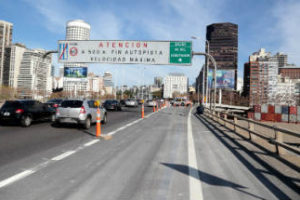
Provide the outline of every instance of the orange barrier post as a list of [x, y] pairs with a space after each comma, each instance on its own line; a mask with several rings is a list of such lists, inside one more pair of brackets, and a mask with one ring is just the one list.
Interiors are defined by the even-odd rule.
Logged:
[[141, 116], [143, 120], [144, 117], [144, 104], [142, 104], [142, 113]]
[[153, 112], [155, 112], [155, 104], [153, 107]]
[[158, 101], [156, 104], [156, 110], [159, 111], [158, 105]]
[[97, 110], [96, 125], [96, 137], [100, 137], [101, 135], [101, 119], [100, 110], [98, 106]]

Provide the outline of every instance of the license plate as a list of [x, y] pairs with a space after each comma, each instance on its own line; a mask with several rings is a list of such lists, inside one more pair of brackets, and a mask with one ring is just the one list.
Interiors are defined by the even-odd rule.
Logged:
[[10, 113], [8, 112], [4, 112], [4, 116], [10, 116]]

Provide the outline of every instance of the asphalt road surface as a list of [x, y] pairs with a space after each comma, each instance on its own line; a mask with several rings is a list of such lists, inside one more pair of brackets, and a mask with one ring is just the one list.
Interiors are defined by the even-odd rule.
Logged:
[[[146, 109], [146, 119], [140, 120], [140, 110], [134, 108], [121, 112], [110, 112], [108, 116], [108, 124], [103, 126], [102, 133], [112, 135], [112, 140], [95, 139], [92, 135], [94, 128], [87, 131], [70, 127], [59, 128], [53, 127], [48, 123], [35, 124], [27, 129], [19, 127], [9, 126], [0, 128], [0, 199], [45, 200], [54, 200], [58, 199], [69, 200], [95, 199], [116, 200], [133, 200], [168, 199], [172, 200], [203, 199], [299, 199], [299, 191], [286, 186], [283, 181], [271, 177], [271, 172], [249, 156], [236, 145], [228, 140], [203, 119], [194, 116], [193, 111], [188, 108], [176, 107], [178, 108], [167, 108], [155, 113], [151, 113], [152, 109]], [[262, 170], [265, 174], [259, 174]]]

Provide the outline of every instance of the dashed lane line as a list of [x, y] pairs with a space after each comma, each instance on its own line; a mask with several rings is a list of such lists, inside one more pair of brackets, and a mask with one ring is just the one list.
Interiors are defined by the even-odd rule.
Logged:
[[[88, 142], [83, 145], [78, 147], [77, 149], [68, 151], [61, 154], [52, 158], [51, 159], [39, 164], [31, 169], [26, 170], [10, 177], [1, 181], [0, 182], [0, 188], [2, 188], [13, 183], [18, 181], [32, 174], [41, 169], [46, 167], [51, 163], [62, 160], [83, 149], [86, 147], [92, 146], [100, 141], [100, 139], [95, 139]], [[143, 119], [139, 119], [121, 127], [116, 130], [109, 133], [106, 135], [113, 135], [122, 130], [137, 123]], [[144, 118], [147, 118], [156, 113], [152, 113], [148, 115]]]
[[51, 160], [56, 161], [62, 160], [63, 159], [77, 152], [78, 151], [68, 151], [66, 152], [61, 154], [57, 156], [52, 158]]
[[86, 147], [90, 146], [100, 141], [99, 139], [93, 139], [95, 140], [91, 140], [91, 141], [84, 144], [85, 148]]
[[20, 180], [36, 172], [32, 170], [26, 170], [22, 172], [15, 175], [0, 182], [0, 188], [4, 187], [15, 182]]

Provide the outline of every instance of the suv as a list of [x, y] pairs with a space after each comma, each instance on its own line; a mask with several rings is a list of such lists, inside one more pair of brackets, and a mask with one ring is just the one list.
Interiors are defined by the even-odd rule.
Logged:
[[0, 110], [0, 123], [3, 123], [2, 124], [6, 121], [11, 121], [20, 122], [22, 126], [27, 127], [31, 125], [32, 121], [35, 121], [47, 119], [53, 119], [53, 118], [55, 114], [55, 110], [40, 102], [35, 100], [15, 100], [13, 101], [6, 101]]
[[[97, 112], [97, 108], [95, 105], [95, 101], [93, 100], [65, 100], [61, 103], [60, 107], [57, 108], [56, 112], [55, 121], [57, 124], [66, 123], [76, 123], [82, 125], [85, 129], [89, 129], [92, 123], [96, 122]], [[107, 121], [107, 116], [106, 109], [101, 107], [100, 110], [100, 114], [102, 121], [104, 125]]]

